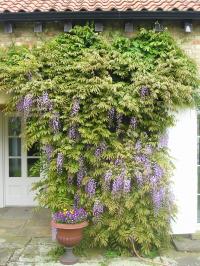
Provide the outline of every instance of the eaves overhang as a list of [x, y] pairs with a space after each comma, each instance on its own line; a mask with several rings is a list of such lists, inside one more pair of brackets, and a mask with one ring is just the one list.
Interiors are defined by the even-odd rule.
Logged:
[[25, 12], [10, 12], [0, 13], [0, 22], [4, 22], [8, 21], [13, 22], [21, 22], [42, 21], [54, 21], [77, 20], [200, 20], [200, 11], [93, 11], [95, 12], [89, 11], [82, 11], [78, 12], [68, 11], [66, 12], [29, 12], [31, 13]]

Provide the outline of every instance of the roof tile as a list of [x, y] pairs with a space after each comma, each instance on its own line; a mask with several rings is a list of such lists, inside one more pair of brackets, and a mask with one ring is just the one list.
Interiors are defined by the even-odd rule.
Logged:
[[171, 11], [175, 8], [181, 11], [185, 11], [192, 8], [195, 12], [200, 10], [200, 0], [131, 0], [84, 0], [24, 0], [0, 0], [0, 13], [7, 11], [14, 12], [18, 12], [22, 10], [26, 12], [33, 12], [36, 10], [43, 12], [48, 12], [52, 10], [59, 12], [66, 11], [64, 10], [79, 11], [83, 10], [90, 11], [94, 11], [99, 9], [103, 11], [109, 11], [113, 10], [123, 11], [130, 10], [136, 11], [140, 11], [144, 9], [151, 11], [155, 11], [159, 9], [166, 11]]

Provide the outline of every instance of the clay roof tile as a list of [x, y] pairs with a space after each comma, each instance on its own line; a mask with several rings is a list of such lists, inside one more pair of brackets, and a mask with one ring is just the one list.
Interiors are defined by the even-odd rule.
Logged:
[[7, 11], [14, 12], [18, 12], [22, 10], [28, 12], [32, 12], [38, 10], [42, 12], [48, 12], [51, 10], [61, 11], [70, 10], [74, 12], [83, 10], [90, 11], [94, 11], [99, 9], [103, 11], [109, 11], [113, 10], [124, 11], [129, 10], [140, 11], [144, 9], [151, 11], [161, 10], [166, 11], [171, 11], [174, 9], [181, 11], [191, 10], [198, 11], [200, 10], [200, 0], [0, 0], [0, 13]]

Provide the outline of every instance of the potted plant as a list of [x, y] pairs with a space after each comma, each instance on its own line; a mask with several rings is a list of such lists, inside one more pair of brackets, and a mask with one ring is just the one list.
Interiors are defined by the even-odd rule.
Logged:
[[88, 224], [87, 220], [86, 222], [87, 216], [87, 212], [82, 208], [75, 208], [71, 210], [65, 210], [54, 213], [52, 223], [52, 227], [53, 227], [57, 229], [57, 233], [56, 238], [58, 242], [62, 245], [66, 247], [66, 251], [64, 255], [59, 259], [62, 264], [69, 265], [75, 264], [78, 260], [78, 258], [74, 256], [73, 251], [73, 247], [80, 243], [80, 242], [83, 237], [83, 230]]

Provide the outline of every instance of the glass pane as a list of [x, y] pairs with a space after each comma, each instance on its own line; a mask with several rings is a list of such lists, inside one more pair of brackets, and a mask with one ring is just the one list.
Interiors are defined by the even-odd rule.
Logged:
[[198, 166], [198, 194], [200, 194], [200, 166]]
[[197, 160], [199, 166], [200, 164], [200, 140], [198, 137], [198, 141], [197, 154]]
[[40, 144], [36, 143], [28, 150], [28, 156], [38, 156], [39, 154], [39, 145]]
[[28, 171], [28, 177], [38, 177], [40, 176], [40, 172], [39, 169], [35, 169], [39, 167], [36, 167], [36, 163], [40, 161], [39, 160], [38, 158], [29, 158], [27, 159]]
[[21, 118], [19, 117], [10, 117], [8, 120], [8, 132], [9, 136], [19, 136], [21, 133]]
[[198, 204], [197, 215], [197, 222], [200, 223], [200, 195], [198, 195], [198, 202], [197, 206]]
[[21, 156], [21, 139], [19, 138], [9, 138], [9, 156]]
[[9, 159], [9, 177], [21, 177], [21, 159], [15, 158], [11, 158], [13, 159]]
[[197, 127], [197, 135], [200, 136], [200, 114], [198, 114]]

